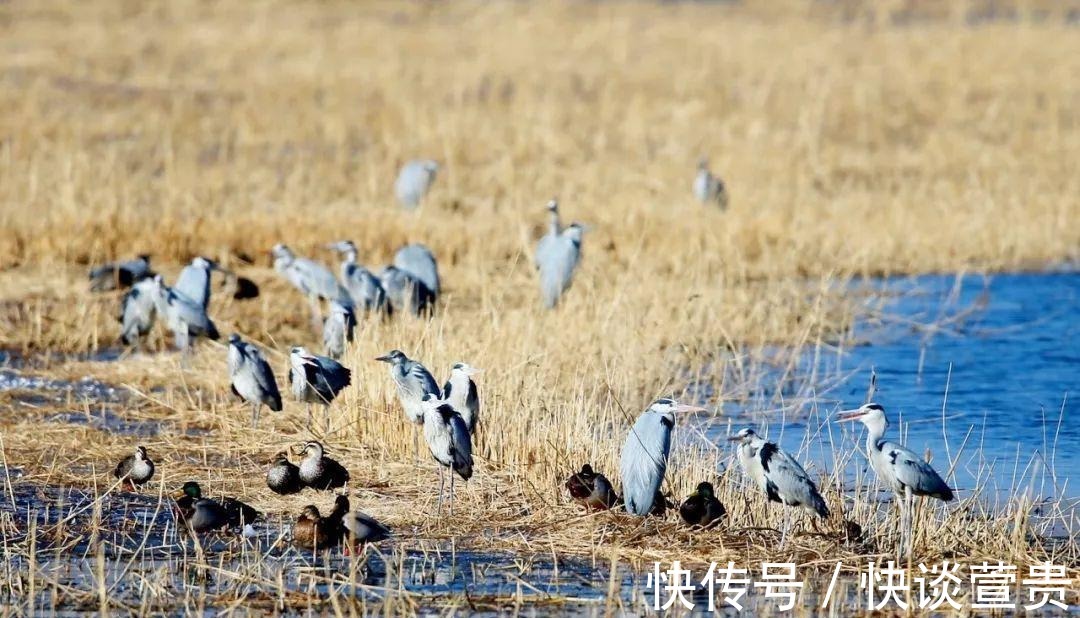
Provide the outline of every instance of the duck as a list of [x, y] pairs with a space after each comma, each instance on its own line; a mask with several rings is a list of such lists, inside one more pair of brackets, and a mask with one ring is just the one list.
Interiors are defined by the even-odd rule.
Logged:
[[579, 472], [571, 474], [565, 484], [573, 499], [580, 504], [591, 510], [606, 510], [611, 508], [617, 503], [618, 498], [607, 478], [602, 474], [596, 473], [589, 463], [585, 463]]
[[704, 528], [708, 528], [715, 525], [726, 513], [725, 507], [715, 496], [713, 485], [708, 482], [702, 482], [697, 485], [696, 491], [685, 499], [679, 509], [680, 515], [684, 522], [692, 526], [698, 526]]
[[345, 544], [347, 548], [357, 550], [367, 543], [374, 543], [390, 538], [392, 534], [390, 529], [370, 516], [360, 511], [351, 509], [349, 500], [346, 496], [340, 495], [335, 498], [335, 509], [331, 516], [339, 536], [338, 542]]
[[198, 533], [229, 528], [244, 528], [264, 519], [264, 515], [252, 507], [232, 497], [224, 498], [220, 503], [202, 496], [201, 487], [196, 481], [187, 481], [175, 496], [178, 519], [193, 531]]
[[281, 495], [288, 495], [298, 493], [303, 489], [303, 483], [301, 482], [299, 468], [289, 461], [287, 453], [283, 451], [274, 456], [267, 471], [266, 484], [275, 493]]
[[294, 547], [305, 549], [327, 549], [331, 547], [334, 533], [315, 505], [306, 505], [292, 527], [292, 543]]
[[324, 448], [322, 444], [316, 441], [309, 441], [304, 444], [303, 451], [306, 455], [299, 467], [299, 478], [303, 485], [318, 490], [329, 490], [342, 487], [349, 481], [350, 476], [348, 471], [338, 462], [324, 455]]
[[667, 510], [676, 508], [678, 506], [665, 494], [657, 488], [650, 511], [650, 515], [661, 517], [665, 515]]
[[145, 446], [139, 445], [133, 453], [123, 458], [114, 469], [114, 476], [121, 481], [122, 485], [134, 491], [136, 485], [142, 486], [153, 477], [155, 470], [155, 464], [148, 456]]

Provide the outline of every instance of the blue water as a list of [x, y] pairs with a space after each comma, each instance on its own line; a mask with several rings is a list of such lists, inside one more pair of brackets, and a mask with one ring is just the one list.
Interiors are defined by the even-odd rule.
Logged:
[[[828, 470], [836, 451], [861, 446], [866, 436], [860, 425], [837, 424], [828, 419], [835, 410], [858, 407], [865, 400], [872, 370], [877, 376], [875, 400], [884, 406], [891, 424], [888, 435], [921, 454], [930, 449], [935, 467], [942, 473], [954, 467], [949, 482], [960, 489], [962, 498], [981, 480], [988, 495], [1029, 491], [1033, 498], [1080, 497], [1080, 484], [1068, 481], [1080, 471], [1080, 301], [1080, 271], [981, 276], [934, 275], [869, 282], [855, 287], [876, 293], [866, 301], [874, 317], [857, 325], [853, 345], [803, 357], [795, 381], [802, 380], [804, 386], [792, 389], [805, 397], [809, 374], [830, 383], [825, 391], [796, 406], [772, 405], [770, 412], [736, 420], [761, 426], [785, 446]], [[848, 475], [866, 463], [861, 454], [855, 456]], [[713, 428], [713, 436], [726, 428]]]

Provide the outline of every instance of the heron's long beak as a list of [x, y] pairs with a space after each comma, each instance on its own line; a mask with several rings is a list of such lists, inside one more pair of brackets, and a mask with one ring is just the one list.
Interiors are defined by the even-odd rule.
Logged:
[[676, 412], [703, 412], [707, 411], [707, 408], [685, 404], [678, 404], [674, 407]]
[[389, 355], [383, 355], [385, 356], [376, 357], [374, 360], [382, 362], [392, 362], [392, 360]]
[[742, 436], [734, 435], [736, 436], [729, 436], [726, 440], [729, 442], [738, 442], [743, 440]]
[[852, 410], [846, 410], [837, 413], [836, 418], [837, 422], [845, 422], [857, 420], [863, 417], [866, 414], [860, 409], [856, 409]]

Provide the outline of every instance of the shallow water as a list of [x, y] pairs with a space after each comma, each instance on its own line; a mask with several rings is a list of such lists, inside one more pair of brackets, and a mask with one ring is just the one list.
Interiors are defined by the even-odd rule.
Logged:
[[[1080, 496], [1080, 487], [1067, 481], [1080, 471], [1080, 321], [1080, 271], [978, 276], [935, 275], [867, 282], [858, 286], [886, 296], [880, 317], [857, 324], [854, 347], [806, 353], [784, 390], [788, 399], [782, 402], [774, 390], [748, 405], [726, 407], [724, 423], [711, 422], [708, 436], [717, 441], [741, 423], [767, 427], [770, 437], [826, 467], [834, 460], [831, 452], [861, 446], [866, 436], [860, 425], [849, 427], [826, 420], [835, 410], [858, 407], [865, 399], [872, 370], [878, 375], [875, 400], [884, 406], [890, 419], [889, 437], [899, 438], [920, 455], [929, 448], [938, 472], [946, 472], [950, 460], [957, 462], [949, 481], [963, 491], [971, 491], [979, 478], [992, 482], [987, 495], [1027, 489], [1036, 498]], [[811, 392], [810, 381], [829, 386], [811, 398], [793, 397]], [[865, 467], [865, 457], [855, 457], [855, 467]], [[815, 439], [803, 443], [808, 431]]]

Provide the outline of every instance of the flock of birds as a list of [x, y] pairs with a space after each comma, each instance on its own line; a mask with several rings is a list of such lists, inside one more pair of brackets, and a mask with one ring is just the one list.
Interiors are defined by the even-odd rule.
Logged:
[[[287, 380], [294, 400], [306, 404], [309, 430], [313, 430], [312, 403], [324, 406], [324, 430], [330, 434], [329, 405], [351, 382], [351, 371], [338, 362], [354, 335], [358, 312], [387, 319], [397, 313], [432, 315], [442, 287], [434, 254], [421, 244], [405, 245], [378, 275], [359, 263], [357, 245], [345, 239], [325, 246], [342, 257], [338, 275], [319, 262], [297, 255], [283, 243], [271, 249], [275, 270], [307, 298], [313, 325], [323, 333], [323, 356], [299, 346], [290, 348]], [[480, 372], [465, 362], [455, 363], [442, 387], [424, 365], [397, 349], [375, 359], [387, 363], [404, 415], [413, 428], [414, 452], [419, 453], [420, 430], [439, 471], [438, 510], [441, 514], [447, 471], [450, 477], [449, 502], [453, 514], [454, 478], [468, 482], [473, 473], [472, 439], [480, 419], [480, 397], [474, 377]], [[92, 290], [130, 288], [120, 305], [121, 339], [136, 347], [159, 316], [173, 333], [175, 346], [187, 355], [197, 338], [219, 339], [219, 334], [208, 314], [211, 272], [219, 270], [235, 282], [235, 298], [258, 296], [257, 286], [201, 256], [191, 260], [171, 287], [151, 269], [148, 255], [98, 267], [90, 272]], [[634, 516], [661, 515], [675, 506], [662, 492], [676, 414], [706, 410], [661, 397], [650, 404], [628, 433], [621, 454], [622, 495], [617, 494], [610, 480], [587, 463], [564, 483], [573, 499], [592, 511], [621, 507]], [[786, 507], [780, 546], [787, 540], [791, 509], [803, 509], [822, 520], [830, 517], [830, 509], [810, 476], [793, 456], [747, 427], [728, 439], [737, 443], [737, 459], [746, 477], [768, 500]], [[902, 537], [909, 548], [912, 499], [922, 495], [952, 501], [953, 493], [932, 467], [910, 450], [883, 437], [888, 423], [881, 405], [870, 403], [841, 415], [839, 420], [859, 420], [868, 427], [867, 454], [878, 477], [903, 500]], [[333, 511], [324, 518], [314, 505], [306, 505], [292, 527], [293, 544], [301, 548], [326, 549], [340, 545], [350, 548], [392, 537], [389, 528], [350, 505], [347, 495], [337, 495]], [[548, 229], [536, 245], [535, 262], [543, 306], [553, 309], [570, 286], [581, 255], [583, 225], [573, 223], [563, 228], [556, 199], [547, 203]], [[285, 451], [275, 455], [267, 470], [266, 484], [280, 495], [298, 494], [306, 488], [321, 491], [348, 490], [349, 470], [326, 455], [323, 444], [309, 440], [293, 454], [304, 456], [297, 466]], [[259, 347], [234, 334], [229, 339], [227, 363], [232, 392], [251, 407], [252, 424], [257, 426], [262, 406], [281, 412], [284, 403], [273, 372]], [[249, 530], [263, 515], [235, 498], [205, 499], [197, 482], [189, 481], [175, 496], [175, 514], [188, 530], [199, 533], [230, 529]], [[716, 525], [728, 512], [707, 480], [679, 505], [680, 517], [689, 525], [706, 528]], [[395, 184], [396, 195], [405, 208], [416, 208], [429, 189], [439, 168], [434, 161], [423, 160], [406, 163]], [[132, 489], [151, 480], [156, 468], [141, 445], [114, 468], [117, 480]], [[692, 187], [697, 200], [727, 207], [726, 187], [702, 159]]]

